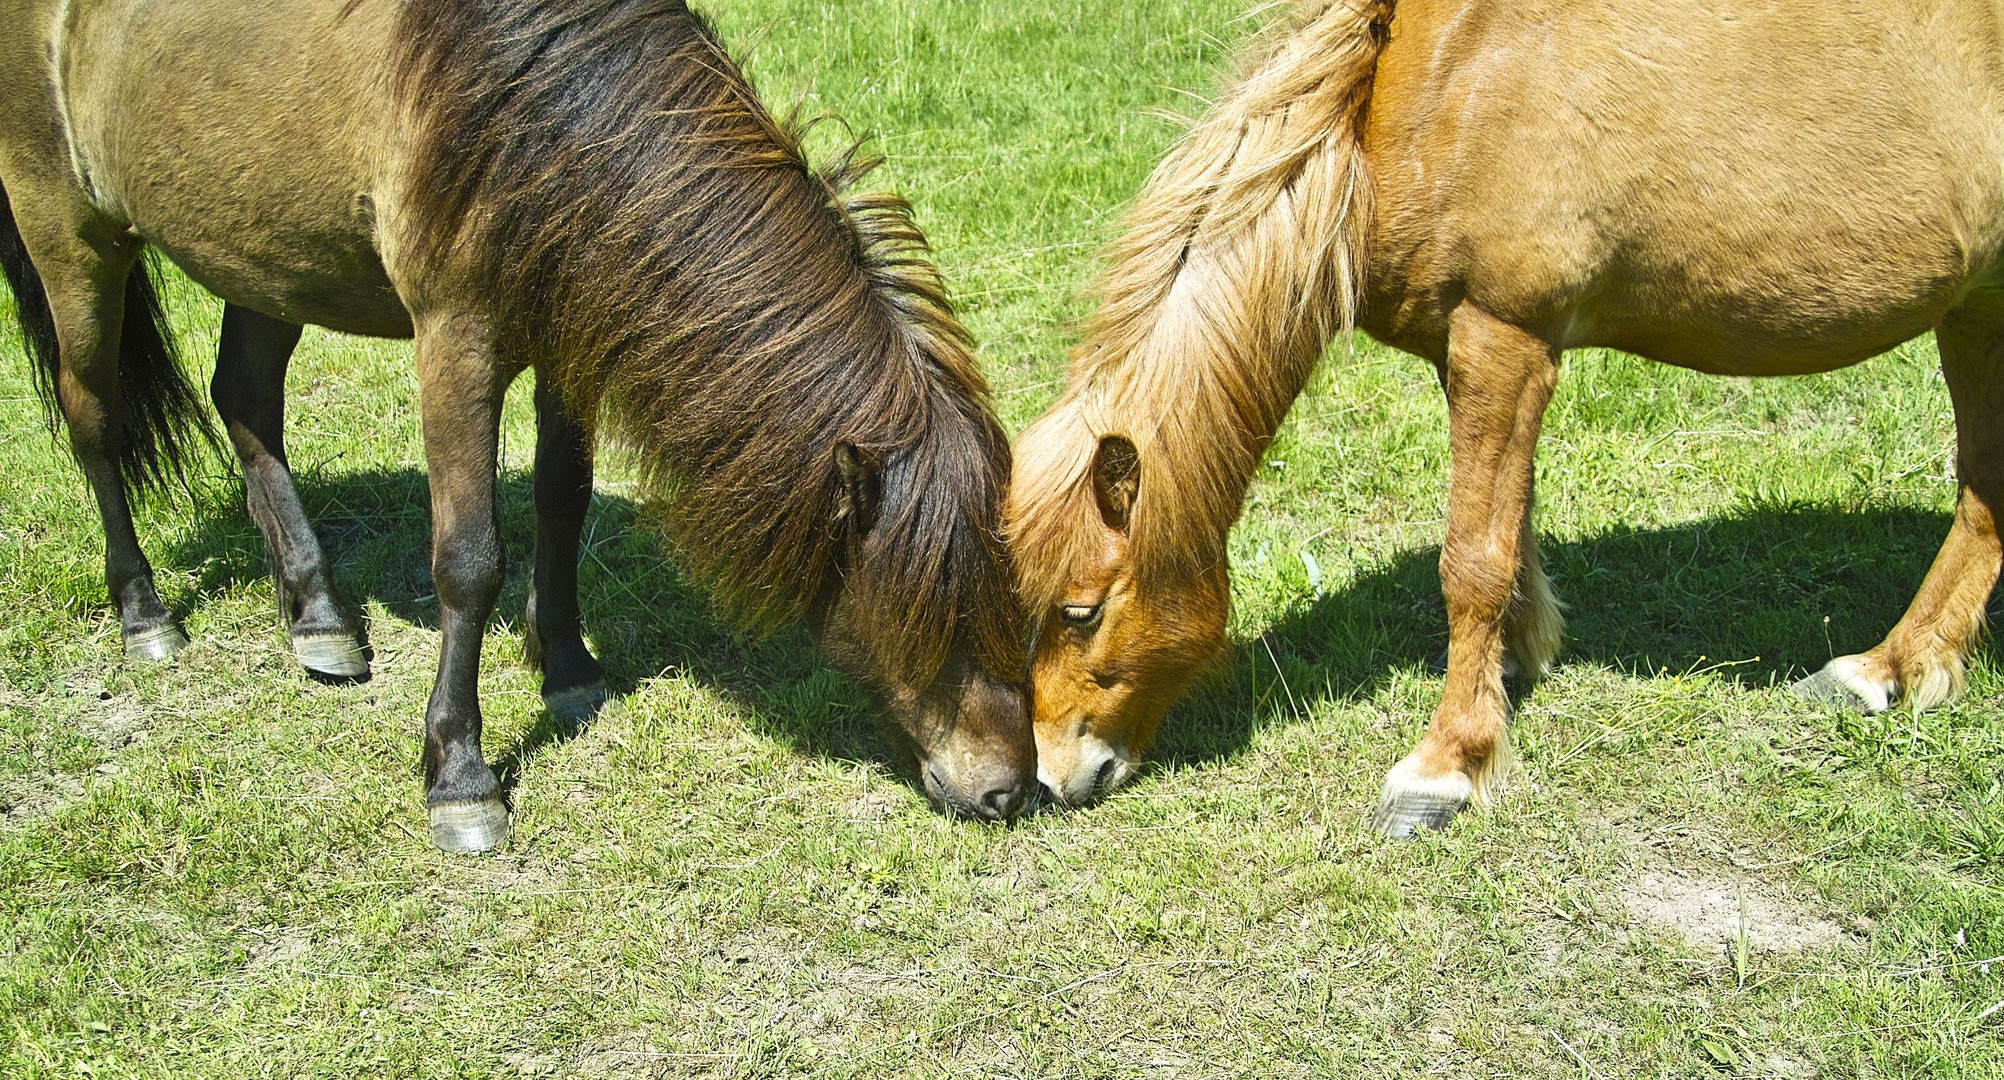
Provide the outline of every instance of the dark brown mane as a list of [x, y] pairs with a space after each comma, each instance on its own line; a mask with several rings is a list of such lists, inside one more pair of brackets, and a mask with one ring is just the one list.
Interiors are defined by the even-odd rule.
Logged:
[[598, 417], [638, 455], [650, 493], [665, 497], [664, 522], [688, 561], [731, 615], [760, 628], [804, 615], [835, 568], [837, 481], [830, 450], [844, 439], [884, 465], [883, 504], [866, 556], [888, 571], [851, 578], [884, 583], [871, 609], [888, 617], [859, 630], [914, 678], [930, 678], [959, 629], [982, 661], [1012, 671], [1021, 648], [1004, 554], [992, 528], [1008, 466], [1008, 445], [985, 403], [986, 390], [905, 202], [853, 188], [875, 162], [847, 155], [819, 171], [807, 164], [795, 126], [770, 116], [703, 20], [673, 0], [408, 0], [401, 20], [399, 72], [417, 135], [404, 202], [411, 230], [395, 239], [425, 265], [467, 265], [488, 301], [502, 347], [554, 377], [581, 416]]

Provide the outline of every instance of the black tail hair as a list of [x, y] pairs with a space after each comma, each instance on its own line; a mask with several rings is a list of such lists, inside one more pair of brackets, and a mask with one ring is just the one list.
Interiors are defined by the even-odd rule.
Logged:
[[[170, 324], [158, 297], [156, 264], [150, 254], [127, 278], [118, 368], [124, 416], [118, 463], [128, 496], [135, 499], [167, 490], [175, 480], [185, 480], [187, 462], [194, 453], [219, 451], [220, 444], [202, 397], [181, 369]], [[16, 300], [17, 317], [33, 368], [34, 381], [52, 433], [59, 433], [62, 416], [57, 390], [60, 361], [56, 329], [41, 279], [28, 257], [4, 189], [0, 187], [0, 266]]]

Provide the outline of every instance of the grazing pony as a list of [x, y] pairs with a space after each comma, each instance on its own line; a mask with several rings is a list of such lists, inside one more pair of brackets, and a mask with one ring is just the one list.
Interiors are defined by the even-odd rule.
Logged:
[[508, 814], [480, 746], [479, 650], [503, 577], [494, 493], [498, 419], [505, 389], [525, 368], [536, 370], [535, 555], [526, 626], [549, 709], [575, 720], [605, 698], [601, 669], [581, 638], [576, 572], [598, 424], [632, 449], [685, 560], [728, 612], [757, 628], [805, 618], [829, 658], [863, 685], [911, 739], [928, 795], [947, 808], [988, 819], [1012, 816], [1027, 800], [1034, 752], [1020, 686], [1026, 636], [996, 525], [1010, 458], [968, 347], [904, 202], [854, 188], [868, 162], [809, 168], [794, 130], [769, 115], [704, 22], [677, 0], [275, 0], [271, 3], [0, 0], [0, 136], [0, 247], [47, 402], [62, 417], [105, 524], [107, 576], [130, 658], [167, 657], [187, 642], [157, 593], [130, 519], [129, 498], [178, 470], [203, 429], [198, 400], [177, 369], [141, 255], [149, 244], [227, 302], [212, 396], [243, 469], [248, 506], [268, 543], [296, 657], [310, 671], [341, 679], [366, 676], [367, 662], [294, 489], [282, 439], [283, 376], [304, 322], [360, 334], [413, 337], [431, 495], [441, 657], [425, 720], [424, 773], [434, 843], [451, 850], [489, 849], [506, 837]]
[[1441, 576], [1451, 634], [1443, 696], [1421, 743], [1389, 773], [1374, 824], [1392, 836], [1445, 825], [1463, 806], [1493, 794], [1508, 765], [1506, 665], [1535, 679], [1553, 661], [1562, 624], [1531, 533], [1533, 453], [1564, 349], [1598, 345], [1718, 375], [1797, 375], [1852, 365], [1933, 328], [1957, 420], [1961, 491], [1952, 531], [1909, 610], [1879, 646], [1834, 660], [1800, 688], [1870, 709], [1933, 706], [1955, 693], [2001, 564], [1996, 512], [2004, 495], [2004, 31], [1996, 5], [1972, 0], [1701, 2], [1697, 0], [1302, 0], [1253, 49], [1243, 75], [1153, 173], [1116, 244], [1063, 397], [1020, 438], [1006, 521], [1035, 632], [1031, 703], [1043, 784], [1066, 803], [1092, 800], [1125, 778], [1194, 670], [1222, 647], [1228, 591], [1225, 539], [1263, 452], [1331, 337], [1354, 326], [1434, 364], [1448, 401], [1452, 466]]

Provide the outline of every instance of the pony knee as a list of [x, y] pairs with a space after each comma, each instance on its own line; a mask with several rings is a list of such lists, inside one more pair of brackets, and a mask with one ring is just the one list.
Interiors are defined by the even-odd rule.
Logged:
[[436, 545], [433, 561], [434, 588], [442, 605], [453, 608], [486, 610], [491, 608], [499, 596], [504, 576], [504, 556], [498, 535], [493, 530], [485, 530], [483, 535], [472, 537], [446, 537]]
[[1480, 626], [1495, 628], [1507, 621], [1517, 596], [1516, 568], [1481, 544], [1450, 535], [1443, 548], [1440, 564], [1440, 581], [1451, 627]]

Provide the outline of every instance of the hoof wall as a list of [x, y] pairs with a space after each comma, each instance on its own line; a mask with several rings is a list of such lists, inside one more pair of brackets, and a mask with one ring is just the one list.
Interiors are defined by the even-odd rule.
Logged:
[[[1891, 705], [1891, 687], [1878, 688], [1873, 680], [1847, 663], [1850, 658], [1839, 658], [1820, 670], [1790, 685], [1791, 692], [1804, 700], [1853, 712], [1869, 714], [1884, 711]], [[1866, 684], [1863, 688], [1844, 676], [1848, 670], [1858, 674]]]
[[1861, 711], [1866, 704], [1863, 699], [1840, 680], [1831, 675], [1827, 670], [1820, 670], [1791, 684], [1789, 689], [1795, 696], [1811, 702]]
[[124, 641], [124, 654], [129, 661], [156, 662], [170, 658], [187, 647], [189, 640], [179, 627], [171, 624], [127, 635]]
[[291, 645], [298, 662], [311, 674], [333, 680], [358, 680], [369, 675], [369, 666], [359, 642], [353, 635], [335, 633], [304, 635], [291, 638]]
[[499, 798], [472, 802], [445, 803], [429, 806], [429, 814], [433, 844], [442, 850], [455, 853], [469, 854], [487, 851], [500, 846], [509, 836], [509, 813]]
[[584, 724], [596, 716], [605, 706], [609, 697], [606, 685], [601, 681], [546, 693], [542, 697], [544, 709], [560, 720], [570, 724]]
[[1466, 805], [1466, 800], [1441, 798], [1422, 795], [1406, 794], [1382, 801], [1373, 816], [1371, 826], [1374, 831], [1389, 838], [1404, 839], [1425, 832], [1438, 832], [1445, 829]]

